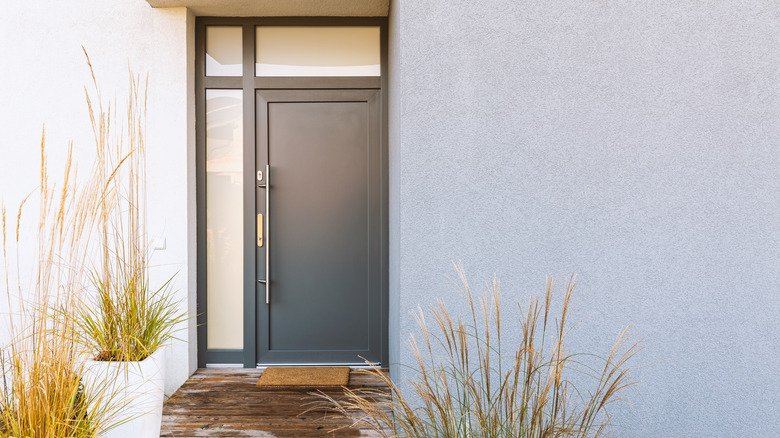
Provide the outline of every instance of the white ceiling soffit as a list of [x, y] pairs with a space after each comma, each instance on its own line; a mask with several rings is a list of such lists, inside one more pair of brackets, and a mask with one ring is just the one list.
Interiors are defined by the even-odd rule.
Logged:
[[389, 0], [146, 0], [153, 8], [187, 7], [197, 16], [322, 16], [360, 16], [364, 17], [377, 16], [387, 16], [389, 9]]

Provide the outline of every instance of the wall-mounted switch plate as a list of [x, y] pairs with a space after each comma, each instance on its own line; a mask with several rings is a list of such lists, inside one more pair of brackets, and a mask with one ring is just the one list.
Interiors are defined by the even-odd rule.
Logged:
[[154, 240], [152, 249], [155, 251], [163, 251], [167, 249], [167, 243], [166, 238], [162, 237]]

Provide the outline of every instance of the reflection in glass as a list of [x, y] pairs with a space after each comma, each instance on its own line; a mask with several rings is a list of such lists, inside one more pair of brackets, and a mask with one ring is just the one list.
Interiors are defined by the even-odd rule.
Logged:
[[256, 29], [256, 76], [380, 76], [380, 36], [379, 27], [336, 27], [328, 26], [310, 27], [260, 26]]
[[242, 76], [242, 28], [237, 26], [206, 26], [206, 76]]
[[209, 89], [206, 93], [206, 235], [207, 269], [207, 349], [243, 349], [243, 238], [242, 234], [243, 196], [242, 178], [243, 154], [242, 91]]

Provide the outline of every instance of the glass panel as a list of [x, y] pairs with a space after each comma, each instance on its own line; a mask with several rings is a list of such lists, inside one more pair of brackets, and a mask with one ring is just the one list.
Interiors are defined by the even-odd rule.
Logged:
[[234, 26], [208, 26], [206, 29], [206, 76], [242, 76], [242, 27]]
[[260, 26], [256, 28], [256, 76], [380, 76], [380, 34], [379, 27], [302, 27]]
[[243, 349], [243, 188], [242, 182], [243, 152], [242, 90], [226, 90], [208, 89], [206, 93], [206, 229], [207, 273], [207, 348], [212, 349]]

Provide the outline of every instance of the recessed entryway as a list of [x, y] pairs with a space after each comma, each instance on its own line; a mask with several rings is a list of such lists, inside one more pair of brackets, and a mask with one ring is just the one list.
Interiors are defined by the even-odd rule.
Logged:
[[196, 26], [198, 129], [198, 287], [199, 327], [198, 366], [259, 366], [285, 364], [313, 365], [387, 363], [387, 172], [384, 19], [357, 19], [199, 18]]

